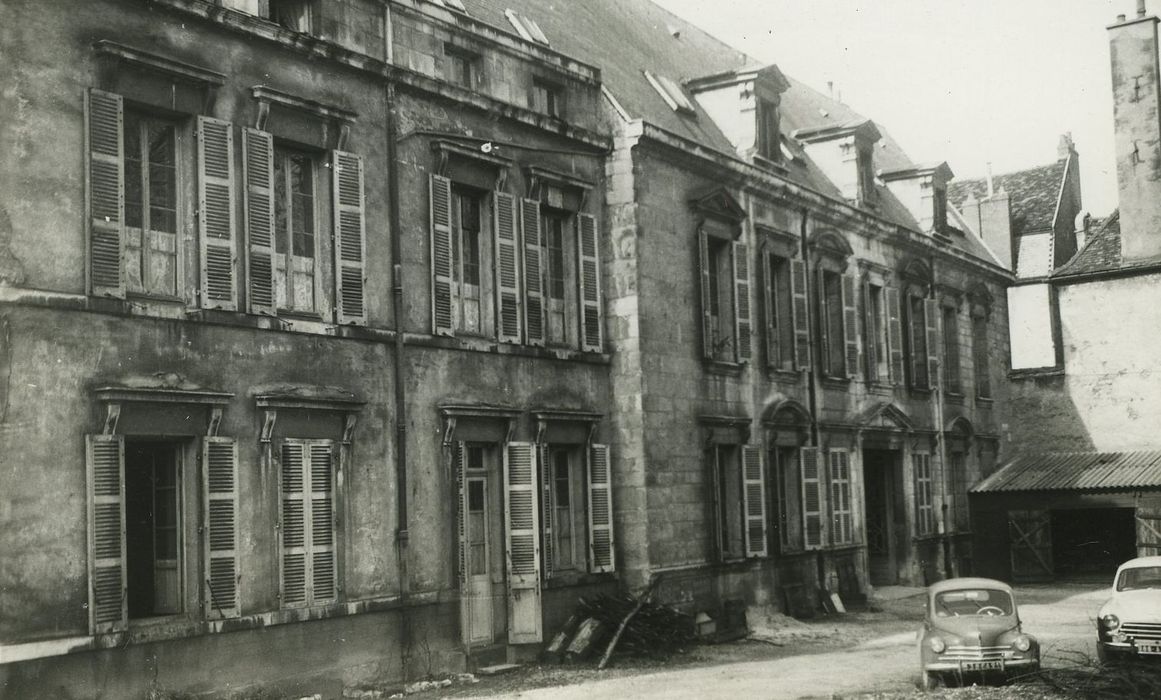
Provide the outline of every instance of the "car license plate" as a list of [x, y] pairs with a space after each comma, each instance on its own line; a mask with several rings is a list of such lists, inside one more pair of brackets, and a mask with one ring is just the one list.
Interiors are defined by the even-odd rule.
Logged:
[[972, 661], [962, 662], [962, 671], [978, 671], [999, 670], [1003, 670], [1003, 662], [998, 660], [996, 661]]
[[1143, 654], [1161, 654], [1161, 645], [1138, 645], [1137, 648], [1138, 653]]

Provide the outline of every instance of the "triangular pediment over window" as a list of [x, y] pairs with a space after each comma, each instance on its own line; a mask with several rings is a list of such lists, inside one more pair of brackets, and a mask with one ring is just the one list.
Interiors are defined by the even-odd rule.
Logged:
[[690, 204], [693, 210], [706, 216], [725, 220], [734, 223], [742, 222], [747, 216], [746, 211], [742, 206], [725, 187], [716, 186], [690, 198]]

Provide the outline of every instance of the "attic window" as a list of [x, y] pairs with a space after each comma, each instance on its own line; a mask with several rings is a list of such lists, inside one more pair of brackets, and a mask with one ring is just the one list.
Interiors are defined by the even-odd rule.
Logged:
[[694, 106], [678, 83], [667, 77], [654, 74], [646, 70], [644, 74], [646, 78], [654, 88], [665, 100], [674, 111], [690, 116], [695, 116], [696, 112]]
[[549, 41], [535, 20], [520, 14], [511, 9], [507, 9], [504, 14], [520, 36], [525, 40], [542, 44], [548, 45]]

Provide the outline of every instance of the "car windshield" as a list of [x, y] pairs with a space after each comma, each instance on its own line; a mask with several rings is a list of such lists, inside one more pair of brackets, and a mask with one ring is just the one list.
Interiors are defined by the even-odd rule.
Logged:
[[1013, 602], [1010, 594], [1005, 591], [996, 589], [974, 588], [943, 591], [934, 596], [934, 612], [937, 617], [983, 615], [1011, 615], [1013, 611]]
[[1161, 588], [1161, 566], [1146, 566], [1141, 567], [1128, 568], [1121, 571], [1117, 581], [1116, 590], [1121, 591], [1155, 588]]

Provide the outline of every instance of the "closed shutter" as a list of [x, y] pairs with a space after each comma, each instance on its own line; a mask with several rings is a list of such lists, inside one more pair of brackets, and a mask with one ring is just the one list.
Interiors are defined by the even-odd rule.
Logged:
[[453, 304], [454, 288], [452, 250], [453, 250], [451, 216], [451, 181], [443, 176], [431, 174], [429, 184], [429, 193], [432, 275], [432, 325], [434, 335], [454, 336], [454, 311]]
[[743, 447], [744, 486], [746, 517], [746, 557], [766, 557], [768, 552], [766, 510], [766, 480], [761, 447], [748, 445]]
[[853, 378], [858, 374], [859, 366], [858, 324], [857, 296], [856, 291], [856, 277], [845, 275], [841, 277], [842, 285], [842, 299], [843, 309], [846, 373], [849, 378]]
[[549, 456], [549, 449], [547, 444], [540, 444], [538, 449], [539, 455], [539, 466], [541, 481], [541, 501], [542, 563], [545, 579], [551, 577], [552, 573], [554, 554], [553, 529], [553, 474]]
[[329, 440], [309, 440], [287, 439], [282, 444], [281, 486], [282, 516], [282, 598], [284, 607], [299, 607], [329, 603], [337, 598], [338, 584], [337, 578], [335, 501], [333, 452], [335, 444]]
[[710, 287], [710, 267], [708, 234], [704, 231], [698, 230], [698, 258], [700, 282], [702, 322], [703, 356], [707, 359], [715, 359], [714, 348], [715, 341], [711, 310], [711, 296], [717, 292]]
[[939, 308], [936, 300], [927, 298], [924, 302], [924, 316], [925, 324], [928, 376], [927, 388], [936, 388], [939, 375], [939, 350], [941, 346], [938, 327], [939, 319]]
[[750, 263], [748, 257], [748, 246], [745, 242], [735, 241], [733, 245], [733, 264], [735, 296], [735, 332], [737, 353], [735, 358], [740, 362], [750, 361], [752, 355], [751, 341], [752, 329], [750, 289]]
[[207, 620], [237, 617], [240, 609], [239, 590], [240, 579], [238, 550], [239, 536], [238, 528], [239, 520], [237, 457], [237, 447], [234, 438], [206, 437], [203, 441], [202, 463], [203, 485], [203, 512], [205, 579], [206, 588], [204, 593], [205, 613]]
[[520, 300], [519, 257], [516, 232], [516, 198], [509, 194], [496, 191], [493, 195], [494, 209], [495, 271], [497, 327], [497, 339], [502, 342], [517, 343], [521, 342], [521, 305]]
[[588, 496], [590, 571], [595, 573], [615, 571], [614, 535], [611, 476], [608, 445], [592, 444], [588, 451]]
[[766, 350], [766, 362], [769, 369], [781, 369], [781, 360], [782, 354], [785, 350], [779, 347], [778, 329], [777, 325], [780, 319], [777, 318], [774, 272], [771, 256], [764, 252], [760, 254], [762, 273], [762, 286], [764, 314], [764, 335]]
[[893, 384], [900, 385], [905, 381], [904, 374], [904, 360], [901, 315], [901, 302], [899, 290], [892, 288], [885, 288], [885, 295], [888, 324], [888, 350], [890, 361], [891, 380]]
[[123, 436], [91, 435], [86, 438], [86, 456], [88, 492], [89, 600], [90, 628], [93, 635], [127, 629], [127, 600], [124, 477], [124, 440]]
[[301, 441], [287, 441], [283, 443], [281, 449], [281, 553], [282, 559], [281, 594], [283, 607], [301, 607], [308, 604], [307, 575], [308, 553], [306, 500], [304, 496], [304, 471], [307, 458], [305, 446]]
[[336, 599], [338, 591], [336, 549], [335, 471], [333, 461], [333, 443], [329, 441], [311, 441], [309, 445], [310, 510], [311, 584], [311, 603], [315, 605], [327, 603]]
[[466, 475], [467, 450], [464, 442], [457, 442], [454, 446], [455, 452], [453, 456], [457, 491], [456, 506], [457, 510], [458, 548], [458, 573], [461, 592], [467, 592], [468, 560], [467, 521], [468, 513]]
[[539, 201], [523, 198], [521, 207], [524, 259], [524, 283], [525, 287], [524, 304], [526, 337], [529, 345], [544, 347], [545, 341], [544, 283], [541, 256], [543, 247]]
[[504, 454], [505, 502], [505, 515], [508, 574], [509, 616], [509, 642], [515, 644], [535, 643], [542, 641], [538, 516], [535, 446], [530, 443], [512, 442], [507, 444]]
[[822, 498], [820, 472], [820, 456], [818, 447], [802, 447], [799, 451], [801, 479], [802, 483], [802, 502], [804, 545], [806, 549], [816, 549], [821, 547], [823, 542], [822, 527]]
[[364, 166], [362, 158], [357, 155], [336, 150], [332, 152], [333, 211], [334, 215], [336, 297], [337, 324], [367, 325], [366, 292], [366, 267]]
[[275, 313], [274, 266], [275, 205], [274, 194], [274, 150], [272, 134], [246, 127], [243, 131], [243, 162], [245, 230], [248, 248], [248, 301], [250, 313]]
[[791, 271], [792, 309], [795, 343], [795, 367], [801, 370], [809, 370], [811, 365], [810, 354], [809, 311], [807, 292], [807, 277], [805, 264], [799, 260], [790, 260]]
[[881, 381], [886, 378], [878, 376], [878, 368], [877, 343], [880, 337], [880, 330], [877, 325], [871, 295], [871, 286], [868, 280], [864, 280], [861, 286], [864, 317], [864, 349], [866, 377], [868, 381]]
[[852, 542], [852, 527], [849, 450], [840, 448], [834, 448], [827, 451], [830, 471], [829, 475], [831, 488], [832, 540], [834, 544], [848, 544]]
[[234, 189], [233, 131], [230, 122], [198, 116], [198, 156], [199, 232], [201, 259], [201, 305], [206, 308], [236, 309], [236, 274]]
[[581, 350], [588, 352], [602, 352], [603, 346], [599, 249], [599, 238], [595, 217], [587, 214], [578, 214], [579, 280], [579, 292], [581, 319]]
[[125, 199], [123, 101], [122, 96], [90, 88], [85, 97], [88, 214], [89, 274], [91, 294], [123, 298], [125, 294], [125, 284], [122, 261], [125, 243], [124, 219]]

